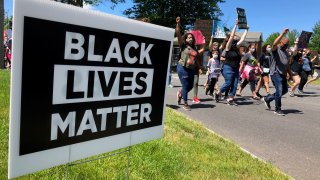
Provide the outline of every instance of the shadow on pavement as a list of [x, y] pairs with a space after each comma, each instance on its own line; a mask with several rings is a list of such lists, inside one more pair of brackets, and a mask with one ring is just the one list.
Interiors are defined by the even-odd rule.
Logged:
[[317, 94], [314, 92], [304, 92], [304, 94]]
[[174, 109], [175, 109], [175, 110], [180, 108], [181, 107], [177, 105], [167, 104], [166, 103], [166, 107], [168, 107]]
[[294, 109], [285, 109], [287, 110], [282, 110], [284, 114], [304, 114], [302, 111]]
[[216, 106], [212, 104], [192, 104], [190, 105], [191, 109], [206, 108], [213, 108]]
[[300, 94], [296, 94], [297, 97], [320, 97], [320, 94], [317, 94], [309, 92], [309, 93]]
[[202, 101], [200, 102], [208, 102], [209, 101], [216, 102], [213, 100], [214, 99], [209, 97], [204, 99], [203, 98], [198, 100]]
[[256, 100], [251, 97], [253, 96], [240, 96], [242, 97], [238, 97], [237, 96], [236, 101], [239, 105], [251, 105], [253, 104], [258, 105], [262, 103], [263, 103], [260, 99]]
[[179, 85], [173, 85], [173, 88], [181, 88], [183, 86]]

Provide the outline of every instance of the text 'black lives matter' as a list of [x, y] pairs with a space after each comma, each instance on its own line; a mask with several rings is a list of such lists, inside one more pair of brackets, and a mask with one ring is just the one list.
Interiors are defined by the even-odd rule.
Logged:
[[162, 124], [167, 67], [171, 42], [162, 40], [106, 30], [62, 23], [29, 17], [24, 17], [24, 27], [22, 77], [21, 112], [20, 141], [20, 155], [36, 152], [110, 136], [160, 125]]

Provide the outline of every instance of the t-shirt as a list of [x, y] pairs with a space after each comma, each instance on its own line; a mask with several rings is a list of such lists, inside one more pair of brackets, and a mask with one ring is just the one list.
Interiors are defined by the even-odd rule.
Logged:
[[258, 60], [250, 53], [246, 53], [242, 58], [242, 62], [243, 60], [246, 64], [247, 65], [253, 67], [253, 66], [257, 66], [258, 62]]
[[210, 68], [210, 72], [209, 77], [211, 78], [216, 77], [220, 74], [221, 70], [221, 67], [219, 59], [210, 58], [208, 62], [207, 67]]
[[228, 65], [232, 67], [233, 68], [239, 68], [240, 64], [241, 56], [237, 48], [236, 49], [232, 48], [228, 51], [226, 51], [224, 65]]
[[278, 73], [282, 75], [286, 75], [286, 74], [288, 67], [288, 56], [289, 56], [287, 51], [286, 50], [282, 50], [280, 46], [277, 46], [277, 49], [274, 51], [272, 51], [272, 57], [270, 63], [270, 75], [273, 75], [274, 73]]
[[301, 54], [297, 53], [297, 54], [293, 56], [293, 61], [291, 65], [291, 69], [293, 73], [294, 72], [300, 74], [302, 70], [302, 63], [299, 62], [300, 58], [301, 58]]
[[303, 57], [303, 64], [302, 68], [303, 70], [309, 72], [307, 71], [311, 71], [310, 62], [309, 64], [309, 59], [307, 57]]
[[271, 57], [269, 54], [265, 54], [263, 53], [260, 58], [260, 65], [264, 68], [269, 68], [270, 67], [270, 63]]
[[185, 67], [190, 69], [194, 69], [195, 68], [197, 64], [196, 59], [196, 55], [197, 57], [198, 52], [190, 46], [188, 45], [183, 45], [181, 49], [181, 57], [179, 61], [179, 65], [180, 64]]
[[224, 49], [221, 54], [221, 57], [225, 58], [226, 54], [226, 50]]

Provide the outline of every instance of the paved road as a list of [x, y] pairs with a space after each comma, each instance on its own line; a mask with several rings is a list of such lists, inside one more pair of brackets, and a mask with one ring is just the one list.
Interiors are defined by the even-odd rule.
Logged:
[[[199, 87], [199, 92], [200, 104], [193, 104], [189, 101], [192, 111], [183, 111], [182, 106], [178, 106], [176, 102], [176, 92], [181, 86], [177, 75], [173, 73], [172, 83], [175, 87], [167, 89], [167, 93], [166, 102], [167, 106], [184, 113], [191, 118], [201, 122], [208, 128], [227, 139], [231, 140], [254, 155], [266, 161], [271, 163], [282, 170], [282, 171], [296, 179], [320, 179], [320, 86], [309, 86], [305, 89], [306, 93], [295, 97], [290, 97], [287, 93], [282, 100], [282, 109], [286, 115], [284, 116], [279, 116], [273, 113], [274, 107], [274, 102], [271, 103], [272, 107], [272, 111], [267, 111], [263, 102], [251, 99], [249, 85], [245, 89], [242, 97], [238, 98], [239, 106], [230, 106], [222, 102], [217, 103], [213, 101], [208, 97], [204, 95], [204, 91], [203, 86]], [[200, 77], [200, 85], [203, 85], [206, 78], [204, 75]], [[193, 95], [192, 90], [189, 94], [189, 100]], [[220, 78], [218, 85], [223, 82], [223, 78]], [[262, 88], [261, 92], [262, 96], [266, 92]], [[271, 85], [271, 92], [276, 91]]]

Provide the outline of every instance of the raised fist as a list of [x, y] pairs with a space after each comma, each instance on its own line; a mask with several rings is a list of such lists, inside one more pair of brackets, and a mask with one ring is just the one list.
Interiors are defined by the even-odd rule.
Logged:
[[176, 19], [176, 23], [178, 23], [179, 25], [180, 21], [180, 17], [177, 17]]

